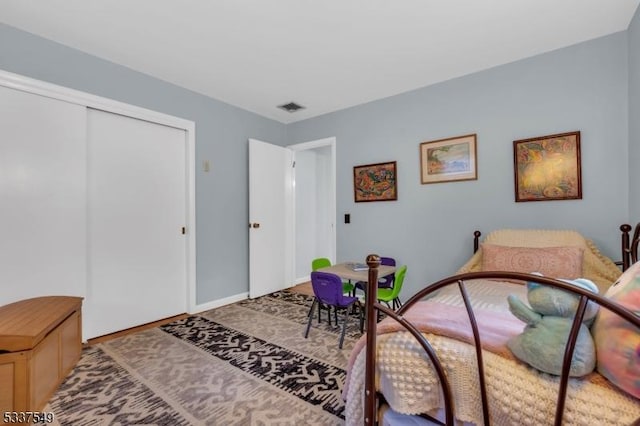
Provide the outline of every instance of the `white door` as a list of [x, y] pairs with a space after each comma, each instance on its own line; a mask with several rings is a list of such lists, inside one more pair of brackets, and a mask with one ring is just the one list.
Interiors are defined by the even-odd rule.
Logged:
[[85, 317], [85, 338], [94, 337], [187, 312], [186, 238], [181, 232], [186, 223], [186, 134], [184, 130], [97, 110], [89, 109], [87, 122], [89, 266], [86, 307], [83, 313]]
[[84, 296], [86, 276], [86, 192], [85, 107], [5, 87], [0, 88], [0, 305], [32, 297], [54, 295]]
[[249, 297], [253, 298], [290, 287], [293, 283], [293, 237], [294, 224], [293, 207], [293, 152], [289, 149], [253, 139], [249, 139], [249, 186], [250, 200], [249, 204], [250, 270]]

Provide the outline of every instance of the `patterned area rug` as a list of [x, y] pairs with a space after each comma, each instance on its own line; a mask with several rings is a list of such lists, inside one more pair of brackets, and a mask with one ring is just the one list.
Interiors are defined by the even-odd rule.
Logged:
[[343, 349], [338, 349], [339, 328], [328, 324], [325, 312], [320, 325], [315, 317], [308, 339], [304, 339], [304, 331], [312, 298], [298, 293], [283, 291], [252, 300], [247, 300], [205, 312], [156, 328], [128, 335], [86, 348], [79, 363], [51, 400], [49, 406], [60, 425], [311, 425], [335, 425], [344, 423], [344, 404], [341, 395], [349, 352], [360, 334], [357, 318], [350, 318]]

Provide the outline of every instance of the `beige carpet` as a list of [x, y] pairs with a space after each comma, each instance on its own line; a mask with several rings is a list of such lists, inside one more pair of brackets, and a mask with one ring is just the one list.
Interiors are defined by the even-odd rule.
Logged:
[[338, 328], [325, 322], [318, 324], [315, 317], [308, 340], [303, 335], [312, 298], [301, 293], [285, 291], [252, 300], [248, 300], [209, 311], [156, 328], [135, 333], [89, 347], [83, 353], [81, 360], [50, 402], [50, 407], [61, 425], [122, 425], [136, 424], [181, 425], [336, 425], [344, 423], [344, 403], [341, 398], [346, 366], [351, 347], [360, 335], [356, 318], [351, 318], [343, 350], [338, 349]]

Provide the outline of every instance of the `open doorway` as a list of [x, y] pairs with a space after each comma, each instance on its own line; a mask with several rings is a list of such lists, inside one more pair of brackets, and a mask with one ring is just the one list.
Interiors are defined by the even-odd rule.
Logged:
[[295, 237], [294, 264], [294, 273], [295, 285], [309, 280], [311, 263], [312, 259], [319, 257], [328, 257], [334, 264], [336, 259], [336, 141], [334, 137], [289, 146], [294, 152], [295, 165], [294, 170]]

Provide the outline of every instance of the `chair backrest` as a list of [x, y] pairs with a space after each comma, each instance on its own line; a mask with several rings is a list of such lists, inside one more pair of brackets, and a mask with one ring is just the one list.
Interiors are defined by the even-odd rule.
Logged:
[[407, 269], [407, 265], [403, 265], [397, 269], [395, 273], [395, 280], [393, 289], [391, 293], [391, 297], [394, 298], [398, 297], [399, 294], [402, 288], [403, 283]]
[[312, 271], [315, 271], [321, 268], [327, 267], [331, 266], [331, 261], [327, 258], [317, 258], [312, 260]]
[[394, 266], [396, 266], [396, 262], [394, 258], [388, 257], [380, 257], [381, 265]]
[[315, 271], [311, 273], [311, 281], [314, 294], [321, 302], [330, 305], [339, 305], [342, 303], [343, 295], [343, 286], [341, 278], [334, 274], [325, 272]]
[[[392, 287], [394, 284], [395, 275], [392, 274], [387, 276], [382, 277], [378, 280], [380, 287]], [[396, 259], [389, 257], [380, 257], [381, 265], [396, 266]]]

